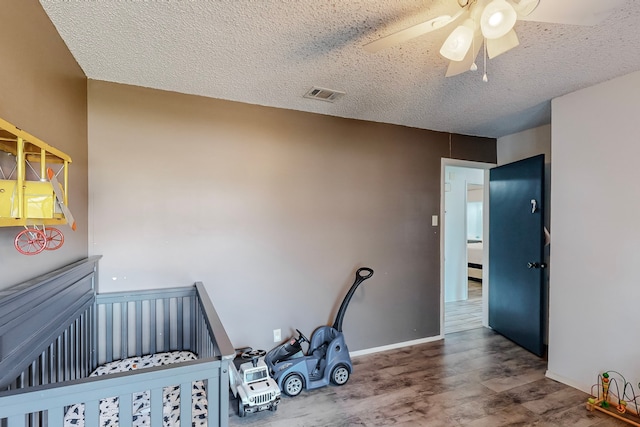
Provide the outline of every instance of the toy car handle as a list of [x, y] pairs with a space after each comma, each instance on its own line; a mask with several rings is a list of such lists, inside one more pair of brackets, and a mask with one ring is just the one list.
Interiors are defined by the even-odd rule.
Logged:
[[[342, 325], [346, 310], [351, 299], [357, 288], [364, 280], [368, 279], [373, 276], [374, 271], [371, 268], [363, 267], [357, 270], [355, 274], [356, 278], [353, 284], [342, 302], [337, 314], [333, 327], [335, 329], [339, 332], [342, 332]], [[364, 271], [366, 274], [362, 274]]]
[[[363, 268], [359, 268], [356, 272], [356, 275], [362, 278], [362, 282], [363, 281], [369, 278], [373, 275], [374, 271], [370, 268], [364, 267]], [[369, 274], [362, 274], [362, 272], [366, 272]]]

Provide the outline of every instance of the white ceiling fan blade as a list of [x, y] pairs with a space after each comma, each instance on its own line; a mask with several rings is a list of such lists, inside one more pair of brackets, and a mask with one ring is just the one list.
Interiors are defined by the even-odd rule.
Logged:
[[475, 60], [482, 46], [483, 40], [482, 34], [478, 32], [475, 37], [472, 47], [467, 53], [462, 61], [450, 61], [449, 66], [445, 75], [447, 77], [449, 77], [461, 74], [465, 72], [470, 71], [471, 67]]
[[519, 41], [517, 35], [513, 29], [503, 36], [497, 39], [486, 39], [487, 47], [487, 54], [490, 60], [501, 54], [506, 52], [515, 47], [519, 46]]
[[598, 24], [608, 17], [614, 10], [624, 5], [625, 0], [562, 0], [564, 1], [543, 0], [527, 17], [521, 17], [522, 20], [554, 23], [563, 24], [590, 26]]
[[378, 39], [372, 42], [363, 45], [363, 48], [369, 52], [374, 53], [386, 48], [403, 42], [441, 28], [449, 24], [459, 18], [465, 10], [464, 8], [453, 16], [446, 15], [442, 15], [424, 22], [399, 31], [390, 35]]

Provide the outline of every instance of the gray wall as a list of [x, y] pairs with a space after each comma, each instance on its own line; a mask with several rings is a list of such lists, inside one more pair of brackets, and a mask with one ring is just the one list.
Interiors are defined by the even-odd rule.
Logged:
[[77, 231], [73, 232], [66, 226], [60, 227], [65, 235], [65, 246], [55, 251], [47, 251], [35, 256], [23, 256], [14, 249], [13, 240], [22, 227], [0, 227], [0, 290], [86, 256], [87, 252], [87, 85], [86, 78], [48, 18], [37, 0], [3, 0], [0, 6], [0, 55], [2, 62], [0, 69], [0, 117], [70, 155], [73, 161], [70, 170], [70, 182], [69, 203], [78, 225]]
[[496, 162], [495, 140], [458, 136], [410, 128], [262, 107], [95, 81], [89, 81], [90, 253], [103, 255], [100, 272], [100, 286], [103, 291], [174, 286], [202, 280], [208, 288], [234, 345], [272, 348], [272, 329], [282, 328], [283, 340], [297, 327], [309, 335], [316, 326], [330, 322], [359, 265], [372, 267], [376, 273], [353, 298], [344, 325], [351, 351], [438, 335], [440, 314], [439, 227], [431, 227], [431, 216], [440, 213], [440, 158], [448, 157], [489, 162]]

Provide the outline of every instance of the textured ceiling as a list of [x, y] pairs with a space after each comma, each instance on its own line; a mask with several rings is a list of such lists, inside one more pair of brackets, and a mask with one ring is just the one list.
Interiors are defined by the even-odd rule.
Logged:
[[[374, 54], [362, 50], [363, 44], [444, 13], [454, 14], [459, 8], [456, 0], [406, 0], [400, 1], [342, 0], [39, 0], [88, 78], [275, 107], [471, 135], [498, 137], [550, 122], [550, 99], [640, 69], [640, 0], [542, 0], [538, 12], [564, 13], [567, 17], [589, 15], [601, 23], [589, 27], [518, 20], [515, 28], [520, 40], [520, 46], [488, 62], [489, 82], [482, 82], [482, 60], [477, 61], [481, 69], [445, 79], [447, 63], [437, 52], [455, 24]], [[313, 85], [347, 92], [335, 103], [302, 98]], [[617, 6], [609, 16], [592, 15], [589, 7], [602, 8], [598, 3]], [[566, 4], [580, 4], [580, 9], [566, 8]]]

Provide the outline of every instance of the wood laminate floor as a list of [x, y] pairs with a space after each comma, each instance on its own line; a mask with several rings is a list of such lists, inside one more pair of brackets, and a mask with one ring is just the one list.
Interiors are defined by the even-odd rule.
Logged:
[[473, 329], [482, 327], [482, 283], [472, 281], [468, 281], [468, 300], [449, 302], [445, 303], [445, 334]]
[[354, 371], [348, 383], [341, 387], [333, 386], [303, 392], [294, 398], [284, 396], [277, 412], [250, 413], [244, 418], [237, 417], [236, 401], [230, 401], [230, 427], [247, 426], [285, 427], [348, 426], [446, 426], [497, 427], [502, 426], [579, 427], [629, 426], [599, 412], [589, 412], [585, 407], [587, 394], [544, 377], [547, 363], [485, 327], [476, 329], [448, 334], [444, 340], [354, 358]]

